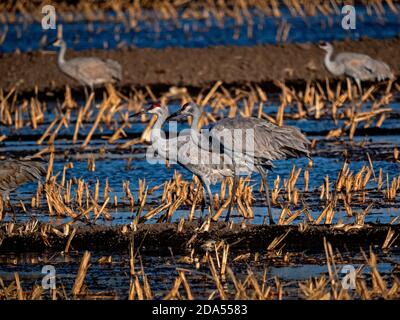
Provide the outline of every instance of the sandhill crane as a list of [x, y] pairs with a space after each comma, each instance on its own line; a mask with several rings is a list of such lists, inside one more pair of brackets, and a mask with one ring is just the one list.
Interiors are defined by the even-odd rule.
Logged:
[[332, 44], [325, 42], [320, 42], [319, 47], [326, 51], [324, 62], [327, 69], [335, 76], [345, 75], [354, 79], [358, 87], [360, 94], [362, 94], [361, 81], [374, 80], [381, 81], [387, 79], [394, 79], [394, 75], [389, 66], [384, 62], [372, 58], [364, 54], [344, 52], [336, 55], [335, 59], [332, 60], [333, 48]]
[[[264, 186], [270, 224], [274, 224], [271, 209], [270, 198], [268, 188], [267, 171], [272, 168], [272, 161], [299, 157], [304, 156], [310, 157], [310, 141], [302, 134], [298, 128], [290, 126], [284, 126], [280, 127], [274, 124], [259, 118], [249, 117], [251, 118], [224, 118], [215, 123], [210, 129], [208, 135], [201, 135], [202, 139], [198, 139], [195, 134], [191, 136], [201, 148], [208, 150], [213, 148], [210, 144], [210, 138], [213, 145], [216, 143], [222, 145], [224, 153], [228, 154], [233, 161], [234, 171], [234, 186], [232, 192], [233, 196], [235, 194], [240, 174], [248, 174], [249, 170], [259, 172]], [[187, 103], [182, 106], [180, 110], [170, 116], [169, 120], [181, 116], [192, 116], [192, 132], [199, 132], [198, 123], [201, 116], [200, 108], [195, 103]], [[231, 204], [226, 217], [227, 222], [229, 219], [231, 209]]]
[[4, 202], [9, 202], [13, 211], [14, 210], [10, 202], [10, 193], [25, 183], [40, 180], [42, 176], [46, 174], [46, 171], [42, 162], [34, 160], [23, 160], [8, 159], [4, 160], [0, 160], [0, 196]]
[[113, 83], [122, 80], [122, 66], [117, 62], [110, 59], [103, 60], [96, 57], [81, 57], [65, 60], [65, 55], [67, 47], [66, 42], [62, 39], [58, 39], [51, 44], [56, 47], [60, 47], [57, 60], [58, 65], [62, 72], [74, 79], [84, 86], [86, 99], [88, 99], [87, 87], [90, 87], [93, 92], [95, 86], [103, 85], [109, 83]]
[[[161, 133], [163, 125], [169, 116], [169, 111], [167, 106], [162, 106], [157, 103], [152, 103], [147, 109], [131, 116], [132, 117], [142, 113], [146, 113], [156, 115], [157, 119], [151, 131], [151, 138], [152, 146], [159, 156], [170, 161], [173, 161], [185, 168], [197, 176], [203, 185], [204, 193], [204, 200], [208, 199], [211, 215], [213, 212], [213, 197], [210, 186], [222, 181], [227, 177], [234, 177], [234, 167], [221, 155], [212, 155], [209, 150], [199, 148], [193, 141], [190, 133], [177, 136], [179, 137], [165, 139]], [[211, 161], [211, 157], [220, 157], [218, 161]]]

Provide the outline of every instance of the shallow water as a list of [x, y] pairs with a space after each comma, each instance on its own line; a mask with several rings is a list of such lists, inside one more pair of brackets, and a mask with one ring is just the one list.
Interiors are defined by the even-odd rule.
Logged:
[[[77, 273], [82, 255], [74, 253], [67, 255], [56, 253], [34, 254], [1, 253], [0, 258], [0, 277], [6, 285], [14, 281], [15, 272], [18, 272], [24, 290], [29, 291], [36, 285], [41, 285], [43, 277], [47, 274], [42, 267], [51, 265], [55, 268], [56, 286], [69, 296]], [[266, 285], [275, 286], [275, 277], [279, 279], [284, 286], [284, 299], [291, 299], [301, 297], [298, 284], [314, 277], [328, 276], [328, 269], [325, 263], [325, 254], [305, 253], [304, 258], [293, 258], [294, 262], [281, 265], [271, 265], [272, 261], [262, 260], [258, 262], [236, 262], [231, 265], [238, 280], [244, 281], [250, 269], [261, 286], [265, 269], [266, 271]], [[198, 299], [206, 299], [216, 288], [209, 271], [207, 264], [202, 264], [198, 270], [191, 265], [179, 262], [180, 256], [160, 257], [141, 256], [141, 261], [144, 266], [144, 271], [148, 279], [154, 298], [159, 299], [166, 295], [173, 286], [175, 279], [178, 275], [178, 270], [185, 270], [187, 280], [194, 297]], [[107, 252], [98, 252], [91, 255], [91, 263], [85, 278], [85, 283], [89, 293], [106, 295], [110, 298], [117, 297], [123, 299], [127, 297], [129, 291], [130, 275], [129, 256]], [[376, 267], [386, 281], [389, 277], [395, 263], [399, 263], [400, 259], [393, 252], [389, 255], [382, 253], [378, 255], [382, 260]], [[361, 257], [360, 253], [346, 253], [345, 256], [353, 255], [356, 259], [351, 264], [338, 262], [336, 266], [340, 280], [345, 274], [343, 267], [350, 265], [356, 269], [365, 264]], [[233, 292], [233, 285], [229, 277], [223, 286], [229, 293]], [[112, 257], [112, 263], [102, 264], [98, 262], [100, 257]], [[361, 274], [368, 279], [371, 270], [366, 266]], [[137, 259], [135, 270], [140, 273], [140, 263]]]
[[[105, 180], [108, 179], [109, 185], [112, 190], [111, 199], [116, 195], [120, 199], [124, 199], [123, 181], [129, 181], [131, 190], [136, 199], [139, 186], [138, 179], [145, 179], [149, 189], [162, 184], [167, 180], [172, 179], [175, 170], [181, 172], [185, 180], [189, 180], [193, 177], [190, 172], [177, 165], [172, 164], [170, 169], [166, 168], [164, 164], [150, 164], [143, 158], [135, 158], [131, 163], [131, 169], [126, 168], [127, 160], [118, 158], [114, 159], [107, 158], [96, 160], [96, 172], [87, 171], [87, 161], [73, 161], [75, 167], [67, 171], [67, 178], [83, 178], [93, 189], [97, 179], [101, 182], [100, 187], [100, 200], [102, 197]], [[344, 162], [334, 158], [313, 157], [314, 166], [310, 171], [309, 191], [318, 191], [327, 175], [332, 179], [338, 175]], [[306, 168], [308, 159], [300, 159], [296, 161], [276, 161], [274, 170], [268, 175], [270, 187], [278, 175], [283, 179], [288, 177], [294, 164], [299, 168]], [[395, 203], [382, 208], [376, 207], [366, 218], [366, 222], [376, 222], [389, 223], [394, 217], [399, 215], [399, 208]], [[127, 208], [111, 209], [110, 213], [113, 218], [112, 224], [129, 224], [136, 215]], [[389, 174], [390, 179], [399, 174], [399, 164], [383, 161], [374, 161], [374, 168], [377, 173], [381, 167], [384, 172]], [[265, 215], [265, 207], [262, 207], [262, 196], [254, 193], [257, 199], [261, 198], [261, 203], [255, 205], [254, 210], [255, 218], [248, 223], [262, 224]], [[36, 185], [32, 184], [19, 187], [17, 199], [23, 199], [28, 202], [36, 190]], [[147, 203], [153, 203], [152, 208], [156, 206], [163, 192], [161, 187], [148, 197]], [[307, 202], [311, 207], [311, 214], [316, 218], [321, 212], [324, 206], [314, 205], [314, 196]], [[357, 172], [364, 166], [369, 165], [368, 160], [363, 161], [351, 161], [350, 166], [351, 171]], [[258, 190], [261, 178], [255, 173], [250, 182], [253, 187], [254, 192]], [[173, 216], [173, 221], [177, 221], [181, 217], [187, 217], [187, 209], [176, 210]], [[61, 158], [54, 164], [54, 173], [61, 173], [65, 162]], [[344, 218], [346, 222], [352, 222], [353, 218], [346, 218], [345, 211], [340, 211], [335, 214], [334, 223], [340, 218]], [[48, 213], [35, 212], [34, 214], [40, 221], [49, 221]], [[299, 190], [304, 190], [304, 181], [301, 174], [296, 185]], [[25, 221], [30, 219], [31, 215], [22, 213], [17, 215], [18, 220]], [[278, 207], [273, 207], [274, 217], [278, 218], [282, 209]], [[213, 192], [219, 192], [219, 184], [212, 187]], [[302, 215], [293, 223], [297, 223], [305, 218]], [[199, 217], [201, 213], [199, 207], [195, 214]], [[375, 184], [371, 181], [368, 188], [373, 188]], [[150, 221], [156, 222], [157, 217]], [[383, 194], [377, 197], [383, 198]], [[354, 205], [355, 210], [358, 205]], [[103, 223], [100, 218], [99, 223]]]
[[[238, 25], [233, 18], [226, 17], [220, 25], [213, 16], [208, 20], [181, 19], [177, 22], [169, 20], [156, 20], [152, 12], [144, 12], [149, 18], [145, 21], [139, 21], [135, 28], [128, 28], [129, 23], [109, 22], [96, 22], [87, 24], [86, 22], [73, 22], [63, 23], [63, 17], [59, 17], [58, 23], [62, 23], [64, 36], [69, 47], [79, 51], [90, 48], [107, 49], [113, 49], [123, 46], [131, 46], [140, 48], [191, 47], [198, 48], [219, 45], [237, 45], [246, 46], [277, 43], [277, 33], [283, 22], [290, 25], [290, 30], [286, 41], [299, 43], [350, 39], [359, 39], [365, 36], [372, 38], [389, 38], [397, 36], [400, 31], [400, 14], [395, 14], [384, 4], [386, 14], [382, 18], [373, 10], [370, 16], [364, 6], [356, 5], [357, 22], [355, 30], [343, 30], [341, 22], [344, 15], [338, 14], [327, 16], [320, 14], [314, 16], [300, 17], [293, 17], [287, 9], [283, 9], [281, 18], [268, 17], [258, 10], [250, 10], [253, 18], [253, 24], [245, 23]], [[15, 24], [9, 24], [6, 39], [0, 47], [0, 52], [14, 52], [17, 48], [22, 52], [38, 50], [49, 40], [56, 38], [56, 30], [43, 30], [40, 23], [27, 23], [19, 22]], [[0, 33], [5, 32], [6, 26], [0, 24]], [[400, 6], [396, 2], [395, 6], [400, 10]], [[17, 21], [24, 20], [21, 16]], [[127, 13], [125, 18], [129, 18]]]
[[[123, 181], [129, 181], [131, 190], [136, 200], [139, 186], [139, 179], [145, 179], [147, 184], [151, 188], [162, 184], [173, 177], [175, 171], [181, 172], [184, 179], [190, 181], [192, 177], [192, 173], [172, 162], [170, 168], [166, 167], [163, 160], [153, 165], [146, 160], [146, 145], [136, 145], [129, 150], [120, 150], [116, 147], [134, 137], [139, 136], [147, 124], [133, 121], [131, 126], [124, 129], [129, 138], [117, 140], [115, 144], [109, 144], [99, 137], [112, 135], [115, 129], [103, 127], [97, 130], [87, 149], [83, 151], [78, 148], [93, 124], [89, 121], [80, 128], [80, 138], [75, 145], [70, 144], [74, 129], [74, 125], [61, 129], [55, 142], [56, 156], [53, 172], [61, 177], [64, 165], [71, 161], [75, 166], [67, 171], [66, 179], [83, 178], [93, 190], [96, 180], [100, 180], [100, 199], [102, 199], [106, 178], [111, 189], [111, 199], [116, 195], [121, 203], [124, 198]], [[344, 146], [334, 141], [324, 141], [324, 136], [330, 130], [341, 127], [343, 123], [340, 119], [336, 125], [330, 117], [326, 116], [321, 119], [286, 120], [284, 124], [296, 126], [306, 133], [310, 140], [316, 139], [322, 143], [318, 144], [313, 156], [313, 168], [309, 169], [309, 191], [314, 192], [306, 202], [311, 205], [310, 210], [313, 217], [317, 217], [326, 204], [318, 200], [320, 190], [326, 176], [330, 177], [331, 185], [343, 166], [344, 160], [343, 156]], [[366, 139], [365, 134], [356, 135], [352, 144], [345, 140], [350, 152], [350, 170], [356, 173], [364, 166], [369, 166], [367, 152], [373, 160], [374, 169], [376, 176], [381, 168], [389, 177], [389, 181], [399, 174], [400, 164], [392, 161], [393, 148], [400, 146], [400, 133], [388, 135], [380, 135], [381, 130], [400, 130], [398, 118], [400, 109], [399, 99], [396, 97], [390, 105], [392, 111], [381, 127], [375, 134], [367, 136], [367, 148], [357, 146]], [[27, 126], [17, 131], [12, 127], [1, 126], [1, 133], [8, 136], [5, 142], [0, 143], [0, 154], [9, 156], [20, 157], [35, 153], [42, 149], [36, 142], [54, 118], [56, 108], [53, 102], [49, 101], [45, 116], [45, 123], [40, 125], [34, 130]], [[304, 187], [304, 178], [303, 173], [308, 164], [308, 160], [304, 158], [293, 160], [275, 161], [273, 170], [268, 174], [270, 188], [278, 176], [283, 180], [288, 178], [293, 166], [303, 169], [295, 187], [302, 191]], [[399, 207], [396, 203], [380, 206], [384, 203], [380, 200], [380, 205], [374, 208], [366, 218], [367, 222], [389, 222], [399, 214]], [[261, 180], [258, 174], [254, 174], [250, 182], [255, 198], [254, 210], [255, 216], [249, 223], [262, 223], [265, 216], [265, 208], [262, 195], [258, 192]], [[118, 207], [118, 209], [109, 209], [113, 219], [110, 223], [100, 220], [96, 223], [121, 224], [130, 223], [135, 213], [130, 211], [129, 207]], [[27, 184], [18, 189], [15, 200], [21, 199], [29, 203], [36, 190], [36, 184]], [[163, 191], [162, 186], [147, 198], [152, 208], [157, 206]], [[264, 112], [274, 117], [278, 104], [272, 100], [264, 108]], [[42, 221], [61, 221], [49, 216], [45, 213], [34, 211], [32, 214]], [[334, 224], [340, 217], [349, 223], [353, 218], [347, 219], [343, 208], [339, 208], [334, 218]], [[171, 220], [176, 221], [183, 216], [187, 216], [187, 209], [178, 209]], [[88, 171], [88, 158], [95, 156], [96, 172]], [[31, 218], [31, 214], [18, 213], [17, 217], [18, 221], [26, 221]], [[274, 217], [278, 218], [282, 209], [277, 205], [273, 210]], [[186, 122], [177, 123], [178, 131], [189, 127]], [[173, 124], [164, 126], [165, 131], [174, 132]], [[377, 185], [372, 179], [366, 188], [373, 189]], [[99, 155], [97, 150], [104, 146], [106, 150], [105, 155]], [[169, 112], [173, 112], [178, 108], [178, 104], [171, 104]], [[76, 121], [76, 111], [72, 111], [71, 124]], [[212, 187], [213, 192], [219, 192], [221, 186], [217, 185]], [[297, 223], [303, 220], [305, 216], [302, 215], [292, 223]], [[367, 103], [362, 107], [365, 111], [370, 109], [371, 105]], [[116, 117], [116, 128], [122, 121]], [[383, 200], [383, 193], [374, 196]], [[286, 113], [290, 115], [291, 109], [287, 108]], [[200, 217], [200, 208], [195, 214]], [[356, 205], [355, 209], [366, 209]], [[156, 222], [157, 216], [149, 222]], [[92, 114], [93, 122], [97, 114]], [[243, 106], [240, 101], [238, 107]], [[82, 100], [77, 103], [83, 104]]]

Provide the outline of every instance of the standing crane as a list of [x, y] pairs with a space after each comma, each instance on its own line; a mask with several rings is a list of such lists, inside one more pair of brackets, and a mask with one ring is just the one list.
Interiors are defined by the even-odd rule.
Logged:
[[135, 114], [131, 117], [144, 113], [149, 114], [156, 115], [157, 119], [151, 131], [151, 138], [152, 146], [159, 155], [166, 160], [173, 161], [194, 174], [198, 177], [203, 186], [204, 196], [204, 200], [208, 199], [211, 214], [213, 214], [213, 195], [210, 186], [222, 181], [227, 177], [234, 177], [234, 167], [226, 161], [223, 155], [217, 155], [220, 159], [214, 163], [209, 159], [213, 156], [209, 150], [200, 148], [193, 141], [190, 134], [183, 134], [178, 137], [165, 139], [161, 134], [163, 125], [169, 117], [169, 111], [167, 106], [162, 106], [157, 103], [153, 103], [145, 110]]
[[2, 200], [9, 203], [13, 212], [14, 210], [11, 204], [9, 196], [11, 192], [15, 190], [20, 186], [28, 182], [33, 182], [37, 180], [40, 180], [42, 176], [46, 174], [45, 168], [42, 162], [33, 160], [23, 160], [8, 159], [4, 160], [0, 160], [0, 196]]
[[326, 52], [324, 60], [324, 63], [329, 72], [336, 76], [345, 75], [355, 80], [359, 90], [359, 93], [362, 94], [361, 81], [376, 80], [381, 81], [387, 79], [394, 79], [394, 75], [389, 66], [384, 62], [372, 58], [364, 54], [345, 52], [337, 54], [335, 58], [332, 61], [333, 48], [332, 44], [325, 42], [321, 42], [318, 46]]
[[122, 80], [122, 67], [118, 62], [110, 59], [103, 60], [96, 57], [81, 57], [65, 60], [65, 55], [67, 47], [66, 42], [62, 39], [57, 39], [52, 45], [60, 48], [57, 59], [58, 66], [63, 73], [79, 82], [84, 87], [86, 99], [88, 99], [87, 87], [90, 87], [92, 92], [93, 92], [95, 86], [103, 85], [109, 83], [113, 83]]
[[[200, 139], [194, 133], [191, 138], [196, 141], [200, 148], [207, 150], [213, 150], [215, 143], [221, 147], [223, 152], [228, 155], [233, 160], [234, 174], [234, 181], [232, 195], [235, 195], [239, 179], [239, 175], [246, 174], [256, 171], [261, 175], [264, 186], [270, 224], [274, 224], [271, 209], [270, 197], [268, 188], [267, 171], [273, 167], [272, 161], [277, 160], [281, 160], [305, 156], [310, 157], [310, 141], [302, 134], [298, 128], [290, 126], [284, 126], [280, 127], [274, 124], [259, 118], [249, 117], [251, 118], [224, 118], [215, 123], [210, 129], [207, 135], [200, 135]], [[198, 125], [201, 114], [200, 108], [195, 103], [186, 103], [175, 113], [168, 118], [171, 119], [182, 116], [192, 116], [192, 132], [200, 133]], [[226, 218], [228, 222], [231, 211], [232, 201], [231, 202]]]

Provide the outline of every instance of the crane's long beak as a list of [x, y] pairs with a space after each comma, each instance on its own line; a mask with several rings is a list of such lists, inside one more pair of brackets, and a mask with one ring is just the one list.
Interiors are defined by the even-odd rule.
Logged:
[[129, 119], [135, 118], [136, 117], [145, 113], [146, 112], [142, 110], [142, 111], [129, 115]]
[[173, 113], [169, 116], [167, 117], [166, 122], [172, 120], [179, 120], [185, 118], [186, 115], [182, 114], [180, 111], [176, 111], [178, 112]]
[[53, 46], [58, 46], [59, 44], [60, 39], [56, 38], [57, 39], [54, 39], [46, 43], [43, 47], [43, 49], [48, 49], [52, 47]]

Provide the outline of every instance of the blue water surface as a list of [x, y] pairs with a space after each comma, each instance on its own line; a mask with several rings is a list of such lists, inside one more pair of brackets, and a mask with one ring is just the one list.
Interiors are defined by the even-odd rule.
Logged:
[[[356, 29], [345, 30], [342, 26], [343, 14], [338, 14], [327, 16], [320, 14], [314, 16], [296, 17], [292, 16], [286, 7], [281, 9], [282, 16], [278, 18], [267, 16], [257, 9], [251, 9], [252, 23], [245, 19], [241, 25], [232, 17], [225, 17], [223, 23], [219, 23], [212, 15], [207, 19], [189, 19], [167, 20], [157, 19], [154, 12], [145, 12], [149, 19], [140, 20], [135, 28], [129, 27], [129, 23], [117, 22], [89, 22], [83, 21], [65, 22], [62, 17], [58, 17], [57, 23], [63, 24], [63, 36], [67, 43], [68, 47], [78, 50], [93, 48], [100, 49], [113, 49], [121, 47], [156, 48], [176, 47], [195, 48], [224, 45], [248, 46], [279, 43], [279, 32], [285, 25], [290, 27], [286, 43], [298, 43], [352, 39], [359, 39], [366, 36], [372, 38], [392, 38], [398, 36], [400, 31], [400, 14], [393, 13], [388, 6], [384, 6], [386, 12], [384, 16], [377, 15], [375, 11], [368, 13], [364, 5], [357, 5], [356, 10]], [[5, 39], [0, 46], [0, 52], [13, 52], [17, 49], [23, 52], [39, 50], [50, 40], [56, 38], [57, 31], [52, 29], [46, 30], [42, 29], [41, 23], [36, 22], [27, 24], [21, 21], [23, 17], [19, 17], [16, 24], [0, 25], [0, 35], [6, 33]], [[400, 13], [400, 5], [396, 5]]]

